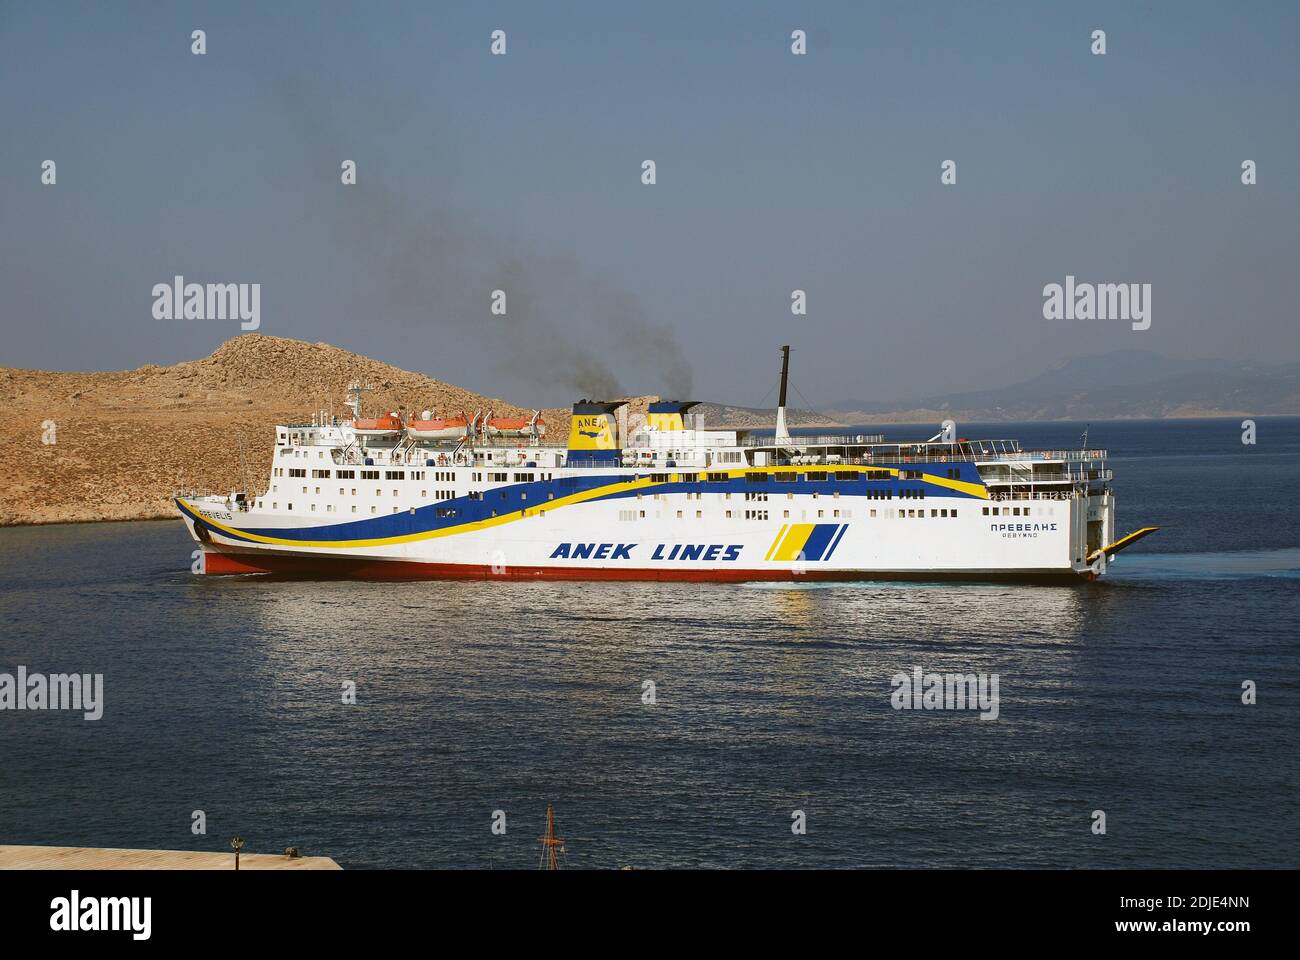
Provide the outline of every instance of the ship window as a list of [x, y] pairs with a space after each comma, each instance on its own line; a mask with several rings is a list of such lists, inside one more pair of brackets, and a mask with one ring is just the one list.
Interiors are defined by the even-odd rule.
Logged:
[[313, 478], [330, 478], [330, 470], [313, 469], [312, 474]]
[[316, 486], [314, 490], [315, 494], [318, 495], [320, 494], [320, 487]]
[[300, 489], [302, 489], [302, 493], [305, 494], [307, 493], [307, 488], [308, 487], [304, 486]]
[[950, 517], [952, 518], [956, 518], [957, 516], [957, 510], [953, 509], [950, 513]]
[[940, 516], [946, 518], [948, 515], [948, 509], [944, 509], [940, 511]]
[[427, 498], [427, 492], [426, 490], [422, 490], [421, 489], [420, 494], [421, 499], [423, 499]]
[[377, 507], [372, 505], [370, 509], [370, 511], [372, 515], [376, 513], [377, 511]]
[[352, 505], [351, 510], [352, 513], [356, 513], [357, 509], [357, 505]]
[[695, 514], [696, 519], [698, 519], [702, 518], [702, 512], [701, 510], [697, 510], [696, 509]]
[[375, 480], [379, 478], [379, 471], [375, 470], [362, 470], [360, 474], [360, 479]]
[[272, 510], [278, 509], [278, 502], [273, 502]]
[[1023, 515], [1025, 516], [1029, 516], [1030, 514], [1030, 508], [1026, 507], [1024, 508], [1023, 509]]
[[746, 472], [746, 482], [757, 483], [764, 483], [768, 481], [768, 474], [764, 472]]
[[725, 517], [729, 519], [730, 518], [732, 517], [732, 512], [731, 510], [727, 510], [726, 512], [725, 510]]
[[784, 512], [783, 510], [783, 518], [784, 518], [788, 519], [790, 515], [790, 511], [789, 510], [785, 510]]
[[988, 516], [990, 511], [988, 507], [984, 507], [983, 509], [982, 507], [982, 514]]
[[870, 518], [875, 518], [878, 512], [874, 509], [870, 509], [869, 514]]
[[340, 479], [355, 479], [355, 470], [338, 470], [335, 476]]
[[833, 516], [834, 518], [838, 518], [840, 514], [840, 510], [834, 510], [833, 512]]
[[289, 477], [305, 477], [306, 473], [305, 469], [297, 468], [289, 468]]
[[292, 510], [292, 504], [290, 501], [287, 505], [287, 509], [290, 510]]
[[716, 472], [711, 472], [706, 475], [707, 482], [724, 482], [728, 479], [726, 473]]
[[646, 511], [643, 510], [639, 511], [639, 518], [645, 518], [645, 512]]
[[677, 509], [676, 514], [676, 518], [680, 519], [683, 518], [683, 511]]
[[860, 475], [858, 471], [838, 471], [833, 475], [837, 481], [855, 481], [859, 479]]
[[392, 509], [392, 513], [396, 514], [397, 513], [399, 508], [395, 506]]
[[817, 516], [819, 519], [824, 517], [824, 510], [818, 510], [817, 512]]
[[385, 478], [391, 480], [400, 480], [404, 479], [405, 475], [404, 471], [397, 470], [397, 471], [389, 470], [391, 471], [385, 471]]

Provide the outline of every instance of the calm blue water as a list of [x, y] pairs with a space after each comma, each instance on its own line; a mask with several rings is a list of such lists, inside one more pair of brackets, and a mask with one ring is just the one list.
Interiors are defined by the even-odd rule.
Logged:
[[[1119, 558], [1108, 580], [1080, 587], [898, 584], [756, 585], [267, 582], [256, 578], [193, 579], [188, 572], [191, 545], [179, 522], [0, 529], [0, 670], [104, 672], [107, 706], [98, 723], [67, 713], [0, 712], [0, 842], [222, 850], [239, 833], [253, 852], [278, 852], [289, 843], [349, 866], [533, 868], [547, 802], [555, 803], [569, 867], [956, 865], [1023, 866], [1294, 867], [1297, 863], [1297, 718], [1300, 714], [1300, 419], [1260, 419], [1258, 445], [1243, 447], [1237, 421], [1095, 423], [1088, 443], [1112, 450], [1123, 530], [1153, 523], [1165, 528]], [[1000, 675], [1001, 718], [982, 722], [972, 713], [893, 711], [888, 678], [913, 667]], [[961, 435], [1018, 436], [1028, 446], [1075, 446], [1083, 424], [962, 425]], [[358, 705], [340, 703], [340, 681], [357, 681]], [[1258, 683], [1258, 705], [1240, 704], [1242, 680]], [[808, 835], [790, 833], [792, 810], [806, 811]], [[207, 812], [207, 836], [190, 833], [194, 809]], [[658, 705], [640, 703], [645, 679], [657, 683]], [[1090, 833], [1094, 809], [1106, 811], [1107, 835]], [[495, 809], [506, 810], [506, 836], [489, 831]], [[934, 431], [886, 427], [890, 437]]]

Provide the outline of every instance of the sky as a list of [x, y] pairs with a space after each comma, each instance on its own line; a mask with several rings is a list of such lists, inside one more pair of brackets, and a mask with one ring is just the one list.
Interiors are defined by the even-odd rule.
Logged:
[[[188, 283], [260, 283], [259, 333], [329, 343], [523, 405], [554, 406], [587, 396], [651, 393], [748, 405], [773, 402], [781, 343], [793, 345], [791, 382], [810, 404], [903, 400], [1029, 379], [1062, 359], [1136, 348], [1175, 357], [1290, 362], [1300, 359], [1294, 274], [1300, 261], [1300, 4], [1290, 3], [598, 3], [88, 3], [0, 1], [0, 366], [64, 370], [123, 369], [203, 357], [240, 330], [238, 320], [155, 318], [153, 287], [181, 274]], [[1085, 283], [1151, 283], [1151, 327], [1136, 331], [1128, 320], [1045, 320], [1043, 288], [1070, 275]], [[807, 314], [791, 314], [792, 291], [806, 291]], [[807, 54], [791, 53], [792, 31], [806, 31]], [[1241, 184], [1242, 161], [1256, 162], [1257, 184]], [[505, 30], [506, 55], [491, 54], [492, 31]], [[343, 161], [356, 162], [356, 185], [340, 183]], [[492, 291], [505, 291], [505, 316], [492, 314]], [[42, 184], [43, 161], [56, 161], [56, 184]], [[206, 32], [206, 54], [191, 53], [195, 29]], [[945, 160], [956, 163], [956, 184], [940, 182]], [[1106, 54], [1091, 52], [1096, 29], [1106, 32]], [[655, 184], [642, 183], [643, 161], [655, 161]]]

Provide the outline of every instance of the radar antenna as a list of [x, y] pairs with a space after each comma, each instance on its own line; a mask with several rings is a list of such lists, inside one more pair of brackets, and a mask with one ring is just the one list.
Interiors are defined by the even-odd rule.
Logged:
[[353, 411], [353, 420], [360, 419], [362, 410], [362, 402], [361, 397], [364, 392], [369, 392], [372, 388], [368, 385], [360, 381], [354, 380], [347, 386], [347, 394], [348, 398], [344, 403]]

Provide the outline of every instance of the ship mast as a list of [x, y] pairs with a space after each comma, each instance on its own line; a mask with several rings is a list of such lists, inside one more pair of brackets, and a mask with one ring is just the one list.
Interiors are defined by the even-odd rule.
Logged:
[[777, 412], [775, 435], [774, 442], [779, 445], [792, 442], [786, 423], [786, 410], [790, 345], [781, 346], [783, 357], [780, 381], [779, 401]]
[[555, 819], [553, 805], [548, 802], [547, 811], [547, 823], [545, 836], [541, 838], [542, 850], [539, 869], [547, 869], [557, 871], [559, 866], [557, 853], [564, 853], [564, 839], [556, 837]]
[[352, 410], [354, 421], [361, 417], [362, 405], [362, 393], [371, 390], [369, 386], [361, 381], [355, 380], [348, 384], [347, 391], [348, 398], [344, 404]]

